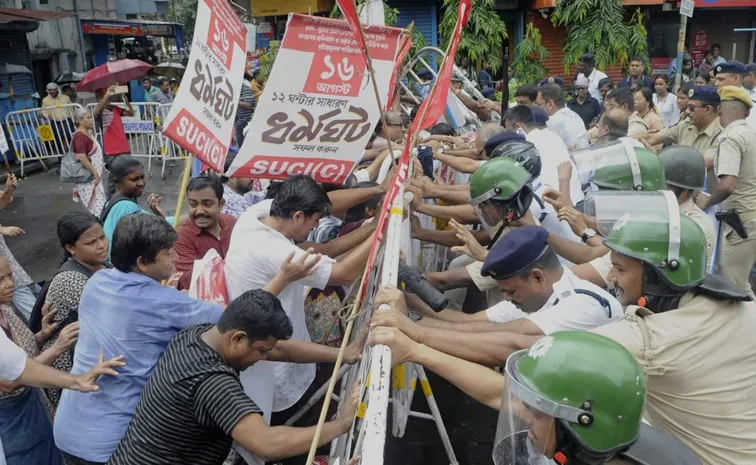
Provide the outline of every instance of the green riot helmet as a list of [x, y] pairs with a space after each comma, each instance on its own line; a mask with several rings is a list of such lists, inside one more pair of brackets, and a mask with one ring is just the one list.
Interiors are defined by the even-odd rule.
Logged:
[[546, 336], [528, 349], [516, 352], [508, 358], [505, 368], [505, 390], [502, 400], [493, 451], [494, 465], [519, 465], [564, 464], [599, 465], [605, 463], [635, 443], [639, 437], [646, 396], [645, 374], [631, 353], [620, 344], [604, 336], [582, 331], [562, 331]]
[[601, 234], [606, 237], [605, 245], [614, 252], [638, 260], [644, 264], [644, 283], [643, 292], [650, 309], [657, 312], [671, 309], [685, 291], [696, 287], [706, 279], [707, 245], [705, 234], [695, 221], [680, 213], [677, 199], [671, 191], [660, 191], [653, 193], [637, 193], [603, 192], [595, 195], [596, 220]]
[[602, 190], [626, 190], [651, 192], [666, 189], [663, 165], [655, 153], [639, 145], [638, 141], [628, 138], [622, 138], [615, 142], [600, 147], [573, 154], [579, 167], [579, 176], [582, 182], [590, 182]]
[[533, 191], [530, 183], [530, 174], [520, 163], [508, 158], [499, 158], [488, 161], [470, 177], [470, 191], [471, 199], [469, 203], [474, 207], [482, 223], [492, 237], [497, 239], [504, 227], [512, 221], [519, 219], [526, 214], [533, 200]]
[[684, 189], [695, 190], [699, 190], [705, 188], [706, 171], [707, 171], [703, 155], [699, 151], [694, 148], [677, 145], [673, 145], [664, 149], [659, 152], [658, 156], [664, 167], [664, 171], [666, 184]]
[[512, 140], [501, 144], [496, 147], [489, 156], [489, 159], [494, 159], [500, 157], [505, 157], [510, 158], [520, 163], [531, 174], [531, 181], [536, 179], [541, 175], [542, 167], [542, 162], [540, 154], [536, 148], [531, 142], [520, 140]]

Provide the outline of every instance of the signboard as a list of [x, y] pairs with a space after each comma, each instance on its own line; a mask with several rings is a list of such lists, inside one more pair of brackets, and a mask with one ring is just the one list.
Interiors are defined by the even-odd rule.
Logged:
[[674, 58], [653, 58], [650, 60], [652, 69], [651, 72], [652, 75], [658, 75], [660, 74], [667, 75], [670, 62], [674, 60]]
[[38, 134], [42, 142], [53, 142], [55, 139], [53, 131], [51, 125], [45, 124], [40, 124], [38, 127]]
[[120, 24], [102, 23], [82, 22], [82, 32], [85, 34], [99, 34], [112, 35], [135, 36], [143, 36], [143, 31], [142, 27], [138, 25]]
[[[320, 182], [343, 183], [360, 157], [381, 116], [364, 59], [347, 21], [293, 14], [290, 18], [273, 70], [255, 111], [245, 142], [228, 173], [234, 177], [284, 179], [295, 174], [306, 174]], [[400, 29], [370, 25], [364, 29], [382, 102], [386, 103], [399, 42]]]
[[692, 40], [692, 47], [689, 49], [695, 66], [697, 66], [701, 64], [705, 56], [705, 52], [709, 49], [709, 34], [708, 30], [702, 29], [698, 29], [693, 31]]
[[226, 0], [199, 0], [197, 18], [190, 58], [177, 95], [165, 122], [164, 134], [184, 149], [193, 154], [217, 172], [222, 172], [234, 128], [234, 122], [242, 84], [246, 58], [246, 28], [233, 11]]
[[131, 117], [122, 117], [122, 124], [126, 133], [155, 133], [155, 126], [153, 121], [140, 120], [139, 118]]
[[682, 0], [680, 7], [680, 14], [692, 19], [694, 10], [695, 4], [694, 0]]
[[282, 16], [291, 13], [300, 13], [307, 14], [331, 11], [334, 4], [334, 0], [250, 0], [250, 8], [253, 16], [257, 17], [272, 16]]

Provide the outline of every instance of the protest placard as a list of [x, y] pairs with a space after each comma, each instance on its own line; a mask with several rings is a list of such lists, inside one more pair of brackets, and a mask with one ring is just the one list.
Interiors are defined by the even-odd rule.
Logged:
[[247, 29], [225, 0], [199, 0], [193, 43], [188, 65], [177, 95], [165, 122], [164, 134], [184, 149], [193, 154], [218, 172], [222, 172], [234, 128], [235, 117], [242, 84], [246, 58], [246, 39]]
[[[343, 183], [361, 156], [380, 117], [366, 64], [354, 35], [346, 21], [292, 14], [287, 25], [286, 33], [264, 92], [259, 101], [243, 146], [228, 172], [229, 176], [253, 178], [284, 179], [296, 174], [308, 175], [322, 183]], [[387, 101], [401, 29], [367, 25], [364, 29], [381, 99]]]

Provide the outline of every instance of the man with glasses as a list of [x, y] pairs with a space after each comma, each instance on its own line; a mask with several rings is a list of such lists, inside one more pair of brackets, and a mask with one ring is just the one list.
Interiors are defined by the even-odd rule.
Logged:
[[587, 148], [589, 144], [587, 133], [583, 120], [578, 114], [566, 107], [565, 94], [563, 89], [558, 85], [550, 83], [541, 86], [535, 103], [540, 107], [544, 109], [549, 116], [547, 127], [561, 138], [570, 150]]
[[675, 144], [695, 148], [704, 155], [707, 167], [708, 183], [708, 192], [713, 192], [718, 184], [716, 176], [713, 170], [713, 160], [718, 147], [717, 139], [722, 131], [718, 116], [718, 111], [720, 103], [720, 97], [715, 86], [700, 86], [689, 90], [688, 118], [676, 125], [665, 129], [657, 133], [641, 135], [637, 138], [651, 146], [662, 144], [668, 145]]
[[575, 82], [575, 90], [576, 94], [574, 99], [567, 103], [568, 108], [578, 114], [582, 119], [587, 128], [596, 123], [601, 114], [601, 105], [598, 100], [589, 95], [588, 88], [588, 80], [584, 77], [580, 75]]

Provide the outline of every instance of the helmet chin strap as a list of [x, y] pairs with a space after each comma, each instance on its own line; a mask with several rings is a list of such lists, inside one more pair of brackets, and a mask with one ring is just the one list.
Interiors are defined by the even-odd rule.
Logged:
[[687, 291], [679, 291], [671, 288], [661, 277], [657, 269], [654, 267], [644, 263], [643, 266], [644, 272], [643, 295], [641, 299], [646, 301], [642, 306], [650, 310], [655, 313], [661, 313], [678, 308], [680, 299]]

